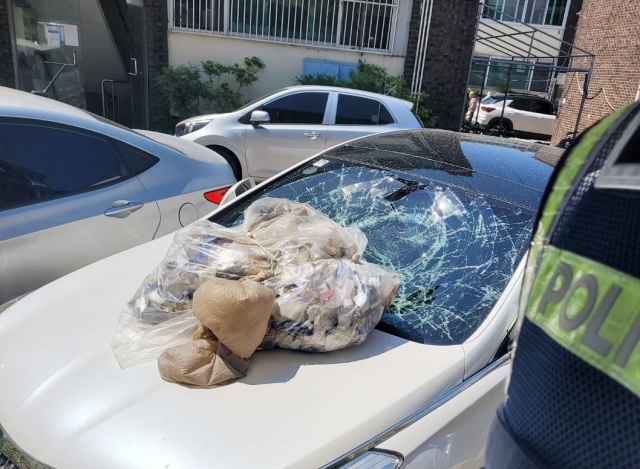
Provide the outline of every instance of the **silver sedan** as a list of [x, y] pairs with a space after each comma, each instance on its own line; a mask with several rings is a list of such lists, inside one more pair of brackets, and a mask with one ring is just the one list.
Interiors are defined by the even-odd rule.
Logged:
[[225, 192], [235, 181], [232, 170], [223, 158], [209, 149], [175, 137], [151, 132], [136, 132], [79, 109], [45, 98], [6, 88], [0, 88], [0, 305], [90, 263], [172, 232], [217, 208]]
[[342, 88], [321, 86], [294, 86], [271, 93], [231, 113], [198, 116], [181, 122], [176, 126], [176, 135], [208, 147], [217, 152], [229, 162], [237, 179], [250, 176], [261, 181], [299, 162], [314, 154], [349, 140], [367, 135], [404, 129], [418, 129], [422, 126], [412, 112], [413, 102], [369, 92]]

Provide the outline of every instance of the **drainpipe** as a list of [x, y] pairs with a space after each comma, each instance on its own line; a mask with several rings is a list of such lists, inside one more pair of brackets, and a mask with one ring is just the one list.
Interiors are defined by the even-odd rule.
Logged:
[[637, 92], [635, 98], [634, 102], [635, 101], [639, 101], [640, 99], [640, 84], [639, 83], [637, 90]]
[[433, 0], [423, 0], [421, 6], [420, 25], [416, 49], [416, 54], [414, 62], [414, 73], [412, 79], [411, 90], [415, 97], [421, 92], [424, 73], [424, 69], [432, 14]]

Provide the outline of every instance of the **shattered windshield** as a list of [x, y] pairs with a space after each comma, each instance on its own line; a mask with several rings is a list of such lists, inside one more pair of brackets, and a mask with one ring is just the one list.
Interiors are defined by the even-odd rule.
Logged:
[[[258, 197], [279, 197], [309, 204], [344, 226], [355, 226], [366, 234], [368, 243], [364, 256], [368, 261], [391, 268], [400, 276], [400, 288], [389, 310], [385, 312], [378, 328], [416, 342], [440, 345], [460, 344], [469, 338], [487, 316], [504, 289], [527, 248], [540, 192], [520, 183], [513, 183], [472, 170], [469, 162], [464, 162], [464, 151], [482, 153], [483, 148], [473, 148], [473, 143], [456, 143], [459, 159], [452, 165], [428, 159], [421, 160], [370, 148], [342, 147], [324, 155], [267, 186], [253, 198], [220, 214], [214, 221], [229, 226], [241, 223], [243, 210]], [[486, 178], [494, 179], [506, 188], [491, 192], [477, 189], [487, 184]], [[546, 178], [551, 172], [551, 167], [535, 160], [538, 165], [547, 167]]]

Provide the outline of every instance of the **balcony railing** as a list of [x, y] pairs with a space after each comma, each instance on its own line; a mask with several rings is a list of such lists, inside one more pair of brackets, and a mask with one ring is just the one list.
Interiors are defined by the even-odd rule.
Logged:
[[340, 49], [357, 50], [388, 54], [392, 53], [398, 12], [398, 0], [168, 0], [171, 15], [169, 29], [175, 31], [185, 31], [203, 34], [236, 37], [263, 41]]

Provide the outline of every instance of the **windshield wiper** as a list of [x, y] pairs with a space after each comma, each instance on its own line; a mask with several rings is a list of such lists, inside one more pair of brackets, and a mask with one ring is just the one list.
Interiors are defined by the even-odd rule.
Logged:
[[420, 190], [424, 190], [427, 186], [427, 184], [421, 184], [416, 181], [406, 180], [402, 178], [394, 177], [395, 180], [404, 184], [404, 187], [403, 187], [384, 197], [384, 199], [390, 202], [394, 202], [400, 200], [405, 197], [412, 193]]

